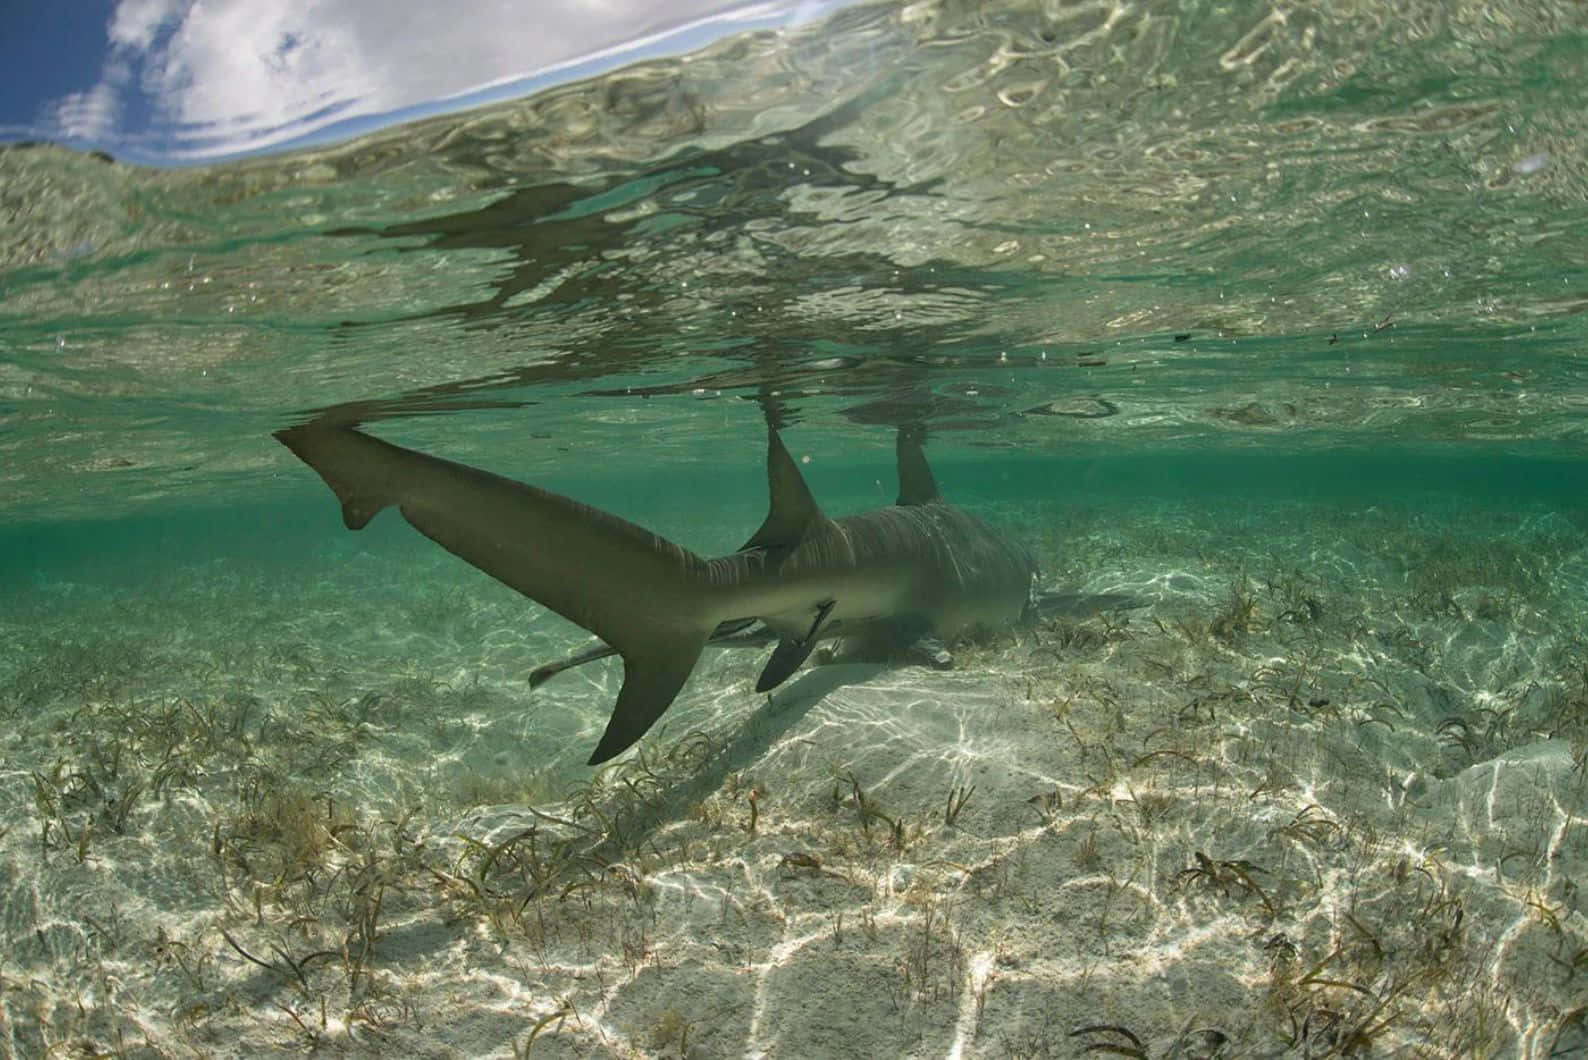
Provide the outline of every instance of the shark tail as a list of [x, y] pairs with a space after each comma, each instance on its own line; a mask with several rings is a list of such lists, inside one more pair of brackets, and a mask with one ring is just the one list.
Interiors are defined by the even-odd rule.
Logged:
[[350, 530], [363, 529], [379, 511], [398, 500], [396, 494], [372, 488], [371, 483], [355, 481], [353, 477], [345, 474], [338, 465], [316, 459], [321, 447], [317, 443], [329, 436], [329, 429], [301, 426], [274, 432], [274, 437], [318, 473], [331, 489], [339, 502], [345, 527]]
[[694, 668], [707, 640], [707, 634], [683, 630], [658, 630], [641, 643], [633, 643], [620, 653], [624, 663], [624, 681], [609, 721], [587, 764], [598, 765], [620, 754], [643, 736], [671, 704]]
[[277, 432], [275, 437], [320, 475], [340, 502], [344, 525], [355, 530], [363, 527], [383, 508], [394, 505], [417, 530], [481, 571], [600, 637], [624, 659], [624, 682], [605, 732], [588, 762], [598, 765], [624, 751], [644, 734], [672, 703], [717, 627], [716, 598], [721, 590], [711, 584], [700, 558], [637, 525], [559, 495], [388, 443], [348, 427], [310, 424]]

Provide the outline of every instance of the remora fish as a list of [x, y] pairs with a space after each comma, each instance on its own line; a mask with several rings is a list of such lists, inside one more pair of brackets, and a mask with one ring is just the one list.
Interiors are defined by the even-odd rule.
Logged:
[[1038, 568], [1029, 551], [985, 523], [942, 500], [915, 435], [901, 430], [898, 445], [901, 486], [899, 504], [832, 520], [823, 514], [775, 430], [768, 430], [769, 513], [758, 531], [734, 554], [706, 559], [621, 518], [557, 494], [382, 441], [349, 426], [310, 424], [277, 432], [275, 437], [318, 473], [338, 497], [346, 527], [360, 530], [383, 508], [395, 504], [412, 526], [465, 561], [599, 637], [623, 657], [624, 681], [607, 727], [588, 763], [604, 763], [637, 741], [671, 704], [707, 643], [760, 621], [780, 639], [757, 684], [758, 692], [774, 688], [795, 671], [832, 623], [884, 642], [927, 636], [946, 641], [976, 629], [1007, 626], [1022, 618], [1030, 604]]

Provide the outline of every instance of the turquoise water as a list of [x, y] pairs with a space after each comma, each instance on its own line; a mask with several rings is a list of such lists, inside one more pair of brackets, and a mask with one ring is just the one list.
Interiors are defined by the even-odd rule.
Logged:
[[[149, 170], [45, 145], [0, 150], [0, 1056], [368, 1055], [1011, 1056], [1568, 1056], [1588, 1048], [1588, 768], [1588, 294], [1588, 31], [1579, 6], [1314, 8], [879, 4], [312, 151], [189, 169]], [[709, 555], [736, 548], [765, 515], [764, 421], [777, 420], [817, 499], [835, 516], [893, 502], [895, 428], [922, 423], [943, 495], [1031, 546], [1051, 589], [1131, 596], [1140, 607], [1073, 612], [958, 646], [952, 670], [852, 665], [810, 668], [770, 699], [751, 691], [767, 651], [709, 651], [660, 725], [613, 768], [585, 767], [623, 677], [617, 662], [588, 665], [530, 692], [528, 670], [583, 646], [587, 635], [429, 544], [390, 513], [349, 534], [326, 488], [270, 434], [315, 414], [357, 418], [376, 436], [579, 498]]]

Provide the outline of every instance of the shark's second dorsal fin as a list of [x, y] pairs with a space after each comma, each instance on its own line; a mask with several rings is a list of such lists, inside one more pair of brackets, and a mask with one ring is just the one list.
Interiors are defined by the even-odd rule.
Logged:
[[801, 473], [775, 430], [768, 427], [767, 473], [770, 500], [768, 515], [759, 529], [742, 547], [740, 551], [756, 548], [793, 548], [805, 535], [811, 526], [823, 521], [825, 517], [809, 491]]
[[899, 481], [899, 494], [896, 504], [902, 506], [922, 505], [940, 500], [940, 495], [933, 475], [926, 461], [923, 448], [925, 430], [918, 426], [900, 427], [897, 436], [897, 470]]

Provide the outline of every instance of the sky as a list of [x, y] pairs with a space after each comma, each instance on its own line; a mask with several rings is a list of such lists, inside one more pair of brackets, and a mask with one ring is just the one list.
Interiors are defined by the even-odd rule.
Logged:
[[47, 139], [141, 161], [176, 163], [202, 161], [360, 132], [377, 125], [510, 96], [647, 56], [688, 51], [730, 33], [804, 21], [837, 5], [830, 0], [266, 0], [0, 0], [0, 140]]
[[45, 101], [58, 100], [97, 82], [102, 58], [106, 47], [106, 30], [114, 3], [103, 0], [74, 0], [53, 5], [39, 0], [0, 0], [0, 130], [31, 125]]

